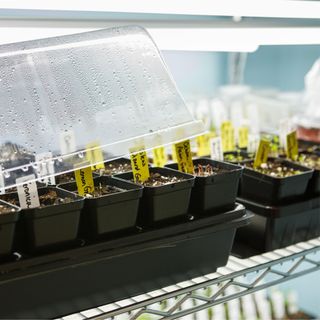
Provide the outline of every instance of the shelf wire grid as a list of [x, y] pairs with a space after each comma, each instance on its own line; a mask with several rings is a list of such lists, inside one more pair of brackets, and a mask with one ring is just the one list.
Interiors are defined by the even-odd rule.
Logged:
[[215, 273], [209, 274], [127, 299], [63, 317], [59, 320], [82, 320], [86, 319], [97, 320], [121, 320], [125, 319], [132, 320], [138, 320], [147, 315], [152, 316], [152, 319], [179, 319], [185, 316], [213, 306], [275, 285], [304, 275], [308, 273], [320, 270], [320, 237], [311, 240], [245, 259], [240, 259], [231, 255], [227, 265], [218, 269]]

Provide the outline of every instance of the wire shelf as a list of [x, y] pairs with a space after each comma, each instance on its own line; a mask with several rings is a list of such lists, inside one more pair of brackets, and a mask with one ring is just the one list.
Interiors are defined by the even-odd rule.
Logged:
[[60, 319], [69, 320], [98, 319], [119, 319], [124, 315], [123, 319], [137, 320], [143, 315], [152, 315], [154, 319], [177, 319], [210, 307], [275, 285], [320, 269], [320, 237], [309, 241], [303, 242], [281, 249], [244, 259], [230, 256], [227, 266], [218, 269], [217, 272], [183, 282], [144, 294], [110, 304], [66, 316]]

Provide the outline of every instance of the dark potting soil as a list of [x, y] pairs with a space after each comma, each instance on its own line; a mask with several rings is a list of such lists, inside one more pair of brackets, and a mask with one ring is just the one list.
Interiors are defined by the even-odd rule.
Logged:
[[[63, 198], [58, 196], [57, 192], [53, 190], [50, 190], [44, 194], [39, 196], [40, 208], [48, 206], [57, 205], [68, 203], [72, 202], [74, 200], [70, 197], [65, 197]], [[11, 204], [18, 206], [20, 205], [18, 199], [13, 198], [9, 195], [4, 195], [0, 198], [5, 201]]]
[[313, 169], [320, 170], [320, 158], [318, 155], [314, 154], [303, 154], [303, 153], [299, 155], [298, 161], [300, 164]]
[[178, 182], [184, 181], [184, 179], [183, 178], [179, 178], [175, 176], [164, 176], [159, 173], [155, 173], [151, 172], [150, 175], [149, 179], [141, 183], [144, 186], [151, 187], [155, 187]]
[[75, 181], [75, 177], [74, 172], [70, 172], [68, 173], [62, 174], [57, 176], [56, 179], [56, 183], [59, 184], [64, 183], [73, 182]]
[[102, 185], [100, 182], [99, 186], [95, 186], [95, 189], [93, 193], [86, 194], [86, 197], [89, 198], [96, 198], [110, 194], [118, 193], [120, 192], [124, 192], [125, 190], [114, 186], [108, 185]]
[[111, 163], [106, 163], [105, 165], [105, 169], [97, 173], [103, 174], [112, 175], [128, 172], [132, 171], [131, 165], [130, 163], [122, 162], [115, 162]]
[[16, 211], [15, 209], [5, 205], [1, 204], [0, 205], [0, 214], [4, 214], [11, 213]]
[[238, 155], [230, 154], [226, 154], [224, 155], [224, 159], [225, 161], [234, 162], [240, 162], [246, 160], [250, 160], [251, 158], [243, 156], [239, 154]]
[[302, 171], [291, 168], [284, 165], [279, 161], [275, 160], [276, 161], [269, 161], [266, 163], [262, 163], [259, 167], [255, 168], [253, 166], [253, 162], [244, 163], [245, 166], [250, 168], [263, 174], [268, 175], [273, 177], [282, 178], [291, 176], [302, 173], [300, 172]]
[[200, 177], [207, 177], [209, 176], [224, 173], [229, 171], [223, 168], [215, 167], [209, 164], [205, 165], [201, 165], [199, 164], [194, 166], [194, 171], [193, 175]]

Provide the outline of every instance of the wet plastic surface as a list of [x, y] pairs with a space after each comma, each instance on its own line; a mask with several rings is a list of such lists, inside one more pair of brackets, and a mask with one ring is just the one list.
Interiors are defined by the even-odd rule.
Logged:
[[[3, 166], [4, 187], [8, 188], [15, 185], [15, 179], [36, 172], [39, 168], [53, 166], [56, 174], [72, 170], [74, 166], [84, 167], [85, 153], [93, 151], [98, 147], [102, 150], [104, 161], [127, 155], [131, 148], [147, 149], [185, 139], [202, 133], [204, 129], [201, 121], [196, 121], [188, 110], [173, 81], [156, 45], [144, 29], [136, 26], [127, 26], [77, 34], [10, 44], [0, 46], [0, 100], [2, 108], [0, 134], [0, 160]], [[35, 156], [47, 152], [53, 153], [47, 160], [37, 161]], [[100, 161], [93, 159], [93, 164]], [[46, 172], [43, 176], [53, 174]]]
[[[0, 298], [2, 302], [0, 313], [1, 318], [53, 318], [92, 308], [100, 305], [119, 300], [202, 275], [213, 272], [219, 267], [226, 264], [231, 248], [236, 229], [248, 223], [250, 217], [245, 215], [243, 206], [237, 205], [234, 210], [215, 216], [198, 219], [164, 228], [148, 229], [140, 233], [126, 237], [94, 244], [75, 249], [49, 255], [25, 258], [20, 261], [13, 262], [0, 265]], [[12, 304], [12, 297], [16, 299]]]

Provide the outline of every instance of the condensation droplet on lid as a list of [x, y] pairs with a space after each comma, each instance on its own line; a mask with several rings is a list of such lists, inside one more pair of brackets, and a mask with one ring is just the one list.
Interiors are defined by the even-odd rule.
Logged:
[[20, 169], [24, 172], [27, 172], [29, 168], [28, 166], [25, 166]]
[[9, 178], [10, 176], [10, 172], [6, 171], [3, 171], [3, 175], [5, 178]]
[[79, 152], [78, 154], [79, 158], [83, 158], [84, 157], [84, 153], [83, 152]]
[[35, 169], [39, 168], [37, 167], [39, 166], [35, 163], [31, 163], [32, 167]]
[[58, 159], [58, 162], [62, 163], [60, 162], [63, 162], [63, 158], [62, 157], [58, 157], [57, 161]]

